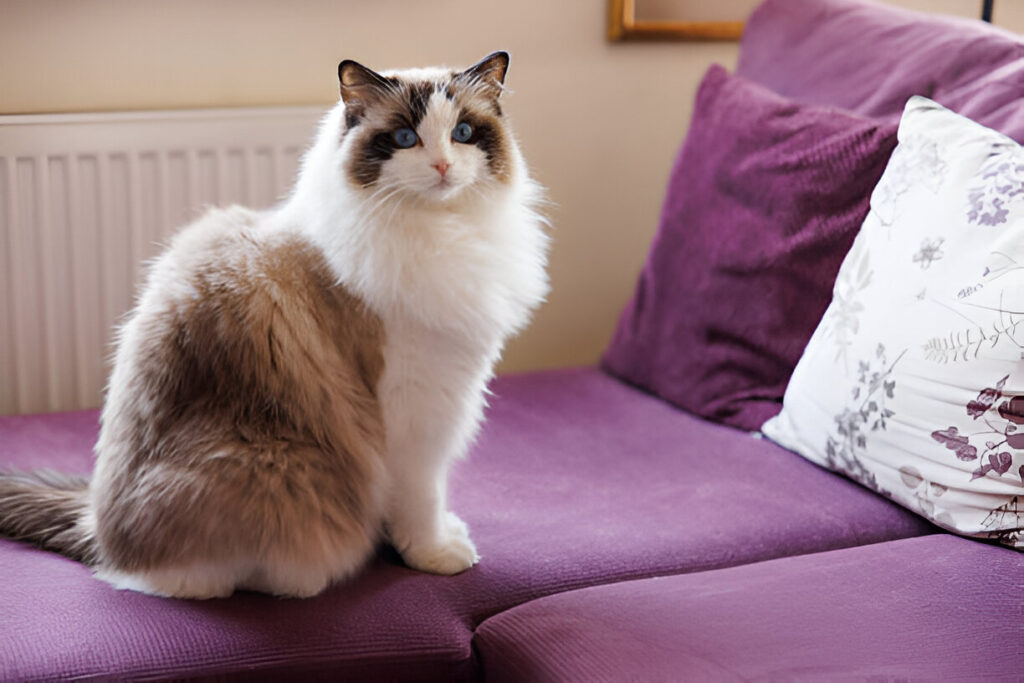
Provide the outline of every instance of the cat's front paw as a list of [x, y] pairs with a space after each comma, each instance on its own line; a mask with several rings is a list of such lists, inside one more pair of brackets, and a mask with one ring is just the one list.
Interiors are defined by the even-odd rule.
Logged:
[[405, 549], [400, 551], [403, 559], [408, 566], [421, 571], [444, 575], [454, 575], [466, 570], [476, 564], [480, 559], [475, 547], [469, 536], [468, 529], [463, 521], [453, 513], [447, 512], [444, 519], [444, 527], [433, 541], [424, 543], [422, 539], [412, 539]]

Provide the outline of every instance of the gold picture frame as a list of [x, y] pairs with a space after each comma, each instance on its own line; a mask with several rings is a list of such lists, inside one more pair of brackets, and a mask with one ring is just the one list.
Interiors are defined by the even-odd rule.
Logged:
[[636, 21], [635, 0], [608, 0], [608, 24], [607, 39], [612, 42], [637, 41], [704, 40], [737, 40], [742, 36], [743, 22], [720, 21], [708, 22], [664, 21]]

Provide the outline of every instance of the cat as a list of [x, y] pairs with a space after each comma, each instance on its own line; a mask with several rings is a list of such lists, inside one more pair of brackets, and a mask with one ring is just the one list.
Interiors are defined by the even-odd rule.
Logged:
[[546, 222], [539, 211], [543, 190], [531, 179], [500, 105], [510, 56], [497, 51], [466, 70], [428, 68], [379, 73], [348, 59], [339, 64], [340, 102], [325, 116], [291, 193], [281, 204], [262, 213], [239, 207], [212, 210], [181, 231], [152, 265], [137, 304], [119, 332], [90, 479], [46, 472], [0, 474], [0, 533], [70, 556], [93, 567], [96, 576], [117, 587], [176, 598], [214, 598], [242, 589], [295, 597], [311, 596], [363, 569], [381, 540], [390, 542], [410, 568], [450, 576], [473, 566], [479, 558], [465, 523], [447, 508], [448, 467], [465, 454], [483, 419], [487, 384], [507, 338], [523, 328], [548, 291]]

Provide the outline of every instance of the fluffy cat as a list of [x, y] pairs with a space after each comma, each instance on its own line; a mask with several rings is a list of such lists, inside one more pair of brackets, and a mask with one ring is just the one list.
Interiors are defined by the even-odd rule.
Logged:
[[94, 473], [89, 480], [48, 472], [0, 475], [0, 533], [82, 560], [114, 586], [167, 596], [210, 598], [245, 588], [285, 596], [311, 596], [362, 568], [383, 536], [413, 568], [441, 574], [462, 572], [479, 560], [465, 524], [447, 508], [447, 470], [467, 449], [484, 415], [485, 388], [506, 339], [524, 326], [547, 292], [545, 222], [536, 211], [540, 189], [530, 178], [499, 105], [509, 55], [498, 51], [465, 71], [431, 68], [379, 74], [351, 60], [339, 64], [341, 100], [325, 117], [289, 199], [265, 213], [237, 207], [211, 211], [178, 234], [153, 265], [134, 312], [121, 330], [102, 416]]

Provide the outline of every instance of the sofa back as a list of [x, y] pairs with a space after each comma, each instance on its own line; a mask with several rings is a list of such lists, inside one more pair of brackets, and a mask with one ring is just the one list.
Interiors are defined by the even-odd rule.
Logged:
[[911, 95], [924, 95], [957, 112], [1024, 142], [1024, 42], [1019, 36], [975, 20], [923, 14], [864, 0], [766, 0], [753, 13], [744, 30], [737, 73], [764, 85], [775, 92], [801, 102], [829, 105], [871, 117], [898, 118]]

